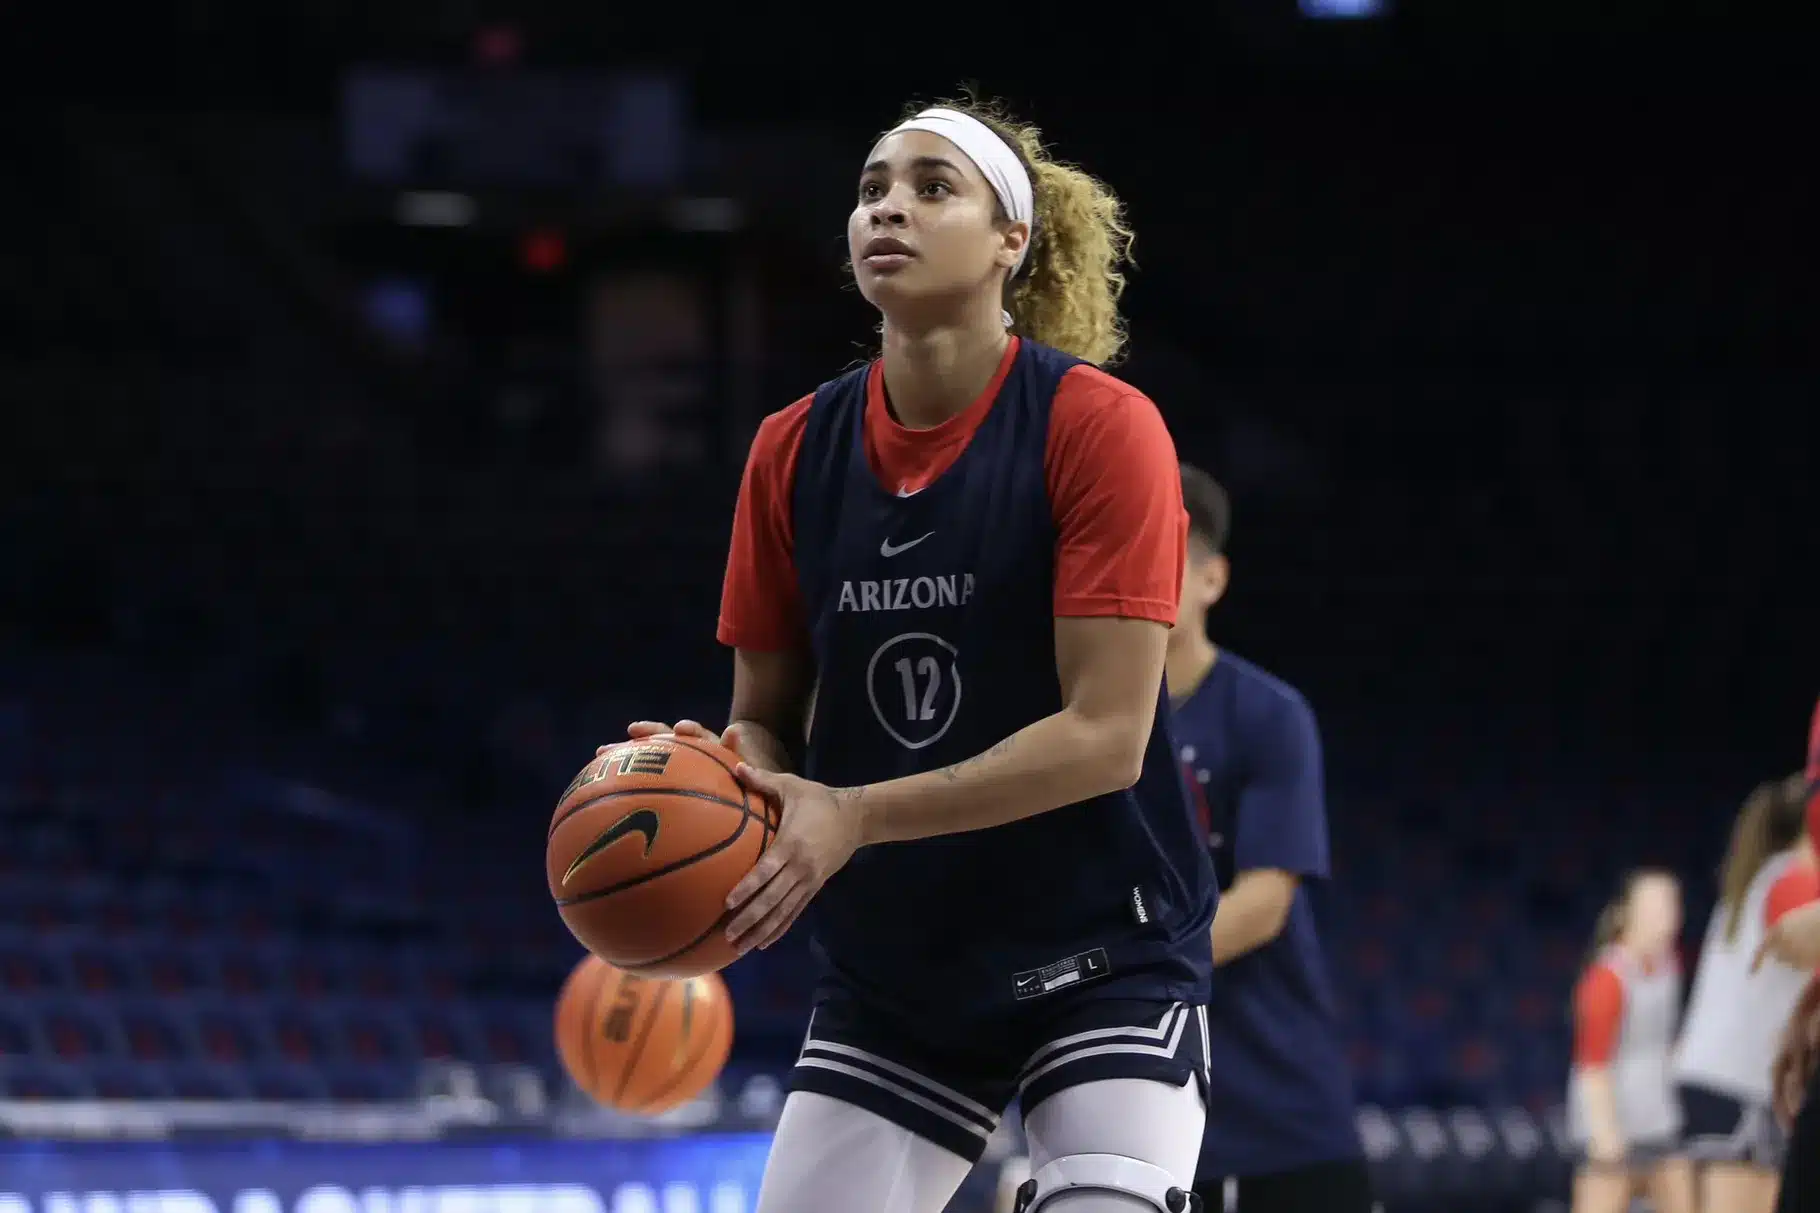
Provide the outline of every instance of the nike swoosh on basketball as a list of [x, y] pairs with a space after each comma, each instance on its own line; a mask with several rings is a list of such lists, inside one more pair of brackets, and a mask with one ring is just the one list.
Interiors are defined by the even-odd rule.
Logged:
[[895, 545], [887, 538], [881, 543], [880, 555], [887, 558], [892, 557], [918, 545], [932, 535], [932, 531], [900, 545]]
[[656, 812], [650, 809], [639, 809], [628, 813], [586, 847], [576, 858], [562, 878], [562, 885], [566, 885], [586, 863], [629, 834], [641, 833], [645, 840], [645, 855], [649, 855], [659, 831], [660, 820]]

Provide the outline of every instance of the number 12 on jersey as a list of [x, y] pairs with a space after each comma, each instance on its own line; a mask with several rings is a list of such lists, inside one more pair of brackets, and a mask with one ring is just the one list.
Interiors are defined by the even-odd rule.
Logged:
[[[922, 656], [913, 666], [911, 657], [901, 657], [894, 663], [901, 680], [904, 698], [906, 720], [914, 722], [934, 721], [937, 696], [941, 688], [942, 671], [940, 664], [934, 656]], [[919, 704], [918, 689], [919, 681], [923, 689]]]
[[937, 635], [918, 632], [893, 636], [876, 649], [867, 671], [869, 698], [879, 724], [888, 735], [908, 749], [921, 749], [935, 742], [950, 729], [957, 715], [962, 689], [957, 648]]

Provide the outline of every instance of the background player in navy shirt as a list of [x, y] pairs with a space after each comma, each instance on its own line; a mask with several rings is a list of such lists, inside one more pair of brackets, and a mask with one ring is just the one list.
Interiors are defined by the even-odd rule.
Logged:
[[728, 742], [742, 755], [741, 778], [784, 804], [773, 847], [729, 898], [729, 936], [743, 949], [774, 942], [807, 907], [824, 975], [760, 1192], [760, 1213], [939, 1213], [967, 1174], [1010, 1098], [1021, 1100], [1034, 1170], [1019, 1207], [1049, 1213], [1180, 1213], [1188, 1207], [1203, 1118], [1213, 876], [1176, 762], [1161, 685], [1168, 631], [1176, 616], [1186, 527], [1173, 445], [1152, 402], [1095, 366], [1119, 352], [1119, 268], [1129, 239], [1116, 198], [1081, 171], [1047, 160], [1034, 131], [979, 112], [944, 106], [918, 114], [879, 139], [860, 170], [847, 241], [861, 294], [883, 314], [883, 354], [764, 421], [753, 443], [736, 511], [718, 635], [737, 652]]
[[1227, 494], [1209, 474], [1184, 463], [1180, 474], [1191, 527], [1179, 617], [1168, 647], [1167, 677], [1175, 705], [1174, 732], [1186, 776], [1205, 823], [1222, 894], [1210, 935], [1218, 974], [1209, 1008], [1211, 1096], [1196, 1187], [1210, 1210], [1223, 1210], [1226, 1181], [1235, 1180], [1240, 1213], [1309, 1210], [1325, 1213], [1367, 1213], [1373, 1203], [1356, 1127], [1350, 1079], [1327, 970], [1305, 884], [1329, 876], [1329, 853], [1320, 740], [1313, 713], [1296, 689], [1214, 644], [1207, 635], [1207, 614], [1225, 593], [1230, 571], [1224, 552], [1231, 522]]

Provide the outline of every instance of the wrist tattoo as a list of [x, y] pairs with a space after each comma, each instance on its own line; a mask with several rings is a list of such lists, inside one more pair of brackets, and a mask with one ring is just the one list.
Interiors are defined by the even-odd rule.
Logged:
[[973, 768], [983, 765], [1008, 753], [1015, 746], [1015, 734], [1005, 738], [988, 749], [973, 757], [940, 769], [939, 773], [950, 782], [956, 781]]

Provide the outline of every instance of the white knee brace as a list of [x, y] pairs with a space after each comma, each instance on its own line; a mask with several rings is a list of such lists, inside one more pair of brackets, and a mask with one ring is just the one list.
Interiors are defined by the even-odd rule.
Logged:
[[1177, 1186], [1173, 1176], [1163, 1169], [1143, 1161], [1116, 1154], [1079, 1154], [1056, 1158], [1035, 1172], [1018, 1190], [1013, 1213], [1040, 1213], [1057, 1195], [1072, 1190], [1109, 1192], [1135, 1197], [1149, 1203], [1159, 1213], [1201, 1213], [1201, 1202], [1193, 1192]]

